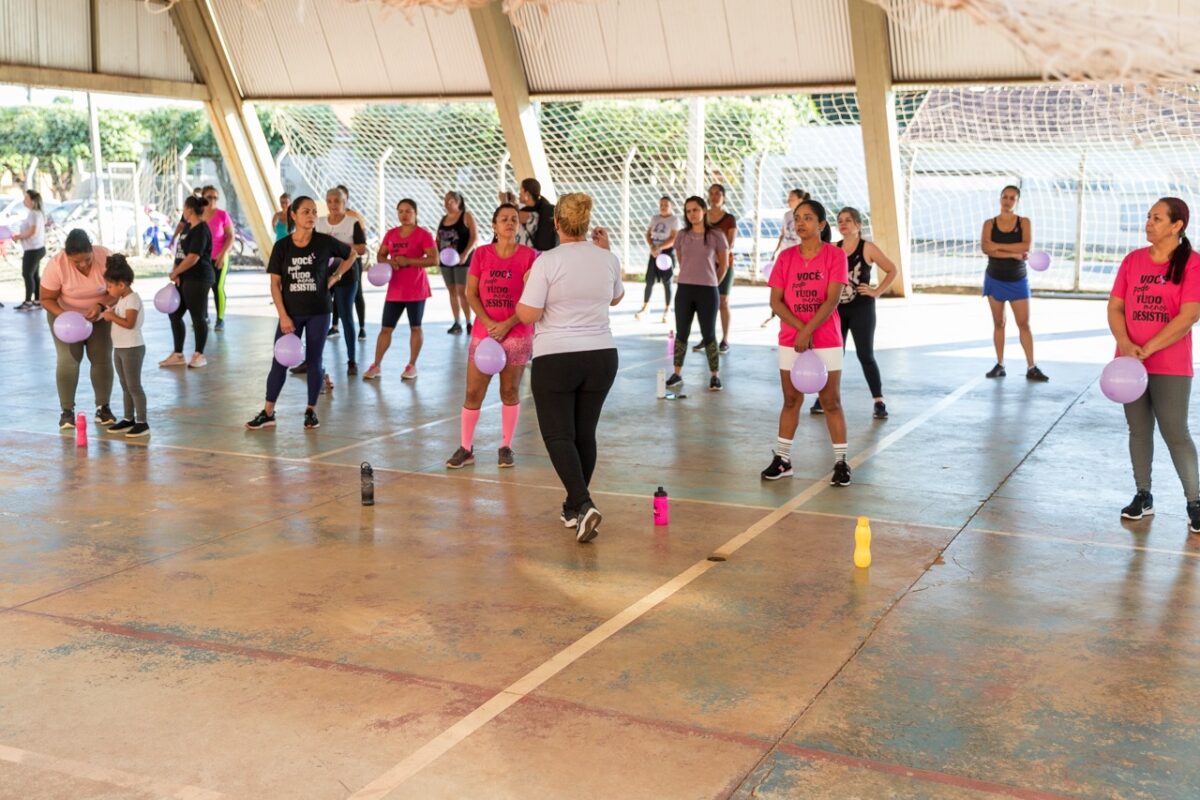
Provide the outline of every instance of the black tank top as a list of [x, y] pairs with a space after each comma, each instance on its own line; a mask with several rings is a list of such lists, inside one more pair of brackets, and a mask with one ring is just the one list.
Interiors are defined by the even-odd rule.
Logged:
[[[1005, 281], [1018, 281], [1026, 278], [1026, 261], [1015, 258], [998, 258], [989, 256], [986, 272], [988, 276], [996, 280]], [[1023, 239], [1021, 220], [1019, 216], [1013, 230], [1008, 232], [1000, 231], [998, 219], [994, 217], [990, 235], [991, 242], [999, 244], [1020, 244]]]
[[465, 213], [464, 211], [454, 225], [446, 225], [444, 216], [438, 226], [437, 240], [439, 252], [448, 247], [453, 247], [461, 255], [466, 249], [469, 242], [470, 232], [465, 222]]
[[844, 305], [873, 302], [874, 298], [859, 294], [859, 284], [869, 286], [871, 279], [871, 266], [864, 258], [865, 247], [867, 240], [861, 238], [854, 251], [847, 256], [849, 281], [842, 289], [839, 305]]

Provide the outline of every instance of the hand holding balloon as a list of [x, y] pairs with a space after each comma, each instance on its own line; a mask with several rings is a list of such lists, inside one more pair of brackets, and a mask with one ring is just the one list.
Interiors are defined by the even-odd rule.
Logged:
[[280, 329], [285, 334], [290, 334], [294, 333], [295, 329], [294, 323], [289, 316], [285, 315], [280, 317]]

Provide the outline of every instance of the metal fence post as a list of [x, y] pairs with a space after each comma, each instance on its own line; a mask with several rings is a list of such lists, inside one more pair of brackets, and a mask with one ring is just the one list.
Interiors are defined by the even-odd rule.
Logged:
[[183, 212], [183, 204], [188, 193], [189, 195], [191, 190], [186, 180], [187, 162], [188, 157], [193, 149], [193, 144], [188, 143], [181, 152], [177, 155], [177, 203], [176, 216], [181, 217]]
[[621, 233], [623, 257], [622, 262], [623, 271], [628, 271], [630, 263], [630, 204], [631, 182], [631, 165], [637, 153], [637, 146], [631, 146], [624, 160], [622, 171], [622, 212]]
[[378, 230], [381, 240], [386, 230], [385, 223], [385, 164], [393, 153], [394, 149], [390, 146], [385, 149], [376, 163], [377, 214], [377, 222]]
[[753, 241], [751, 275], [752, 283], [759, 280], [761, 264], [761, 243], [763, 200], [764, 167], [768, 152], [764, 149], [760, 153], [756, 163], [755, 182], [755, 200]]
[[1087, 150], [1084, 150], [1080, 157], [1077, 188], [1077, 193], [1075, 255], [1074, 290], [1078, 291], [1081, 287], [1082, 270], [1083, 264], [1085, 205]]

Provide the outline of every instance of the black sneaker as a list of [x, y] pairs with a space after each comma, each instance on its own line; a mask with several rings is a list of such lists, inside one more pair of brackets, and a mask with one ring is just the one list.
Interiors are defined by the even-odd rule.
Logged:
[[560, 513], [560, 518], [565, 528], [576, 528], [578, 524], [578, 512], [568, 509], [566, 503], [563, 503], [561, 512]]
[[1045, 382], [1049, 381], [1049, 378], [1035, 365], [1027, 370], [1026, 377], [1028, 381]]
[[258, 430], [264, 428], [272, 428], [276, 426], [276, 418], [274, 413], [269, 414], [264, 410], [260, 410], [255, 418], [246, 423], [245, 427], [250, 430]]
[[459, 322], [455, 321], [451, 327], [447, 331], [448, 334], [461, 334], [463, 329]]
[[304, 421], [304, 428], [307, 430], [315, 429], [320, 427], [320, 423], [313, 408], [309, 408], [305, 410]]
[[702, 352], [705, 347], [704, 341], [700, 341], [702, 342], [692, 347], [692, 352]]
[[290, 370], [290, 374], [297, 375], [306, 374], [307, 370], [307, 363], [303, 363], [295, 367]]
[[515, 466], [514, 452], [511, 447], [501, 447], [498, 451], [498, 468], [511, 468]]
[[673, 374], [666, 379], [665, 386], [668, 388], [674, 388], [680, 386], [683, 382], [682, 376], [678, 374]]
[[990, 371], [986, 373], [986, 378], [998, 378], [1006, 376], [1006, 371], [1002, 363], [997, 363]]
[[793, 474], [792, 466], [789, 460], [783, 458], [777, 454], [773, 454], [773, 459], [770, 465], [766, 469], [761, 472], [761, 479], [773, 481], [785, 477], [791, 477]]
[[1149, 491], [1139, 490], [1129, 505], [1122, 509], [1121, 514], [1121, 518], [1132, 520], [1139, 520], [1146, 516], [1150, 516], [1154, 514], [1153, 499], [1152, 495]]
[[470, 334], [472, 330], [472, 324], [469, 320], [465, 325], [465, 333]]
[[475, 464], [473, 449], [469, 450], [460, 446], [446, 462], [446, 467], [450, 469], [458, 469]]
[[889, 415], [887, 408], [884, 402], [880, 401], [874, 403], [873, 417], [876, 419], [887, 419]]
[[74, 429], [76, 426], [75, 415], [73, 411], [64, 409], [60, 416], [59, 426], [60, 430]]
[[723, 340], [719, 345], [718, 349], [720, 354], [727, 354], [730, 350], [729, 344]]
[[367, 338], [367, 334], [365, 328], [360, 328], [357, 339], [364, 342]]
[[603, 519], [601, 514], [591, 501], [586, 501], [579, 511], [576, 537], [578, 542], [585, 543], [594, 539], [598, 534], [598, 527]]
[[115, 416], [108, 405], [103, 405], [98, 407], [95, 416], [95, 420], [97, 424], [106, 427], [112, 425], [117, 421]]
[[723, 388], [722, 382], [718, 376], [712, 376], [710, 380], [709, 389], [711, 391], [721, 391]]
[[130, 428], [134, 427], [134, 421], [129, 419], [123, 419], [107, 429], [109, 433], [120, 433], [128, 431]]
[[218, 319], [215, 324], [213, 330], [216, 332], [223, 332], [225, 329], [225, 324], [223, 319]]
[[849, 466], [845, 460], [838, 460], [835, 464], [832, 472], [831, 485], [836, 486], [844, 486], [851, 484], [851, 471]]
[[1196, 501], [1191, 501], [1187, 503], [1187, 513], [1189, 520], [1189, 533], [1200, 533], [1200, 500]]
[[358, 374], [357, 362], [353, 361], [350, 361], [347, 366], [347, 376], [354, 376]]
[[825, 413], [818, 398], [813, 404], [810, 409], [810, 414], [815, 415], [821, 415]]
[[336, 326], [332, 326], [327, 333], [327, 338], [331, 338], [340, 336], [340, 329]]
[[138, 422], [132, 426], [126, 434], [125, 434], [127, 438], [134, 438], [147, 436], [150, 432], [150, 426], [144, 422]]

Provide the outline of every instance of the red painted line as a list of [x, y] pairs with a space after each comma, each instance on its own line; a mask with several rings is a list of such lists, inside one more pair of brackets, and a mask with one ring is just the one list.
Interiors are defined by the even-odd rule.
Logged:
[[930, 770], [914, 768], [896, 764], [780, 742], [777, 747], [779, 751], [811, 760], [819, 760], [932, 783], [956, 787], [999, 796], [1017, 798], [1021, 800], [1073, 800], [1069, 797], [1039, 790], [1029, 789]]

